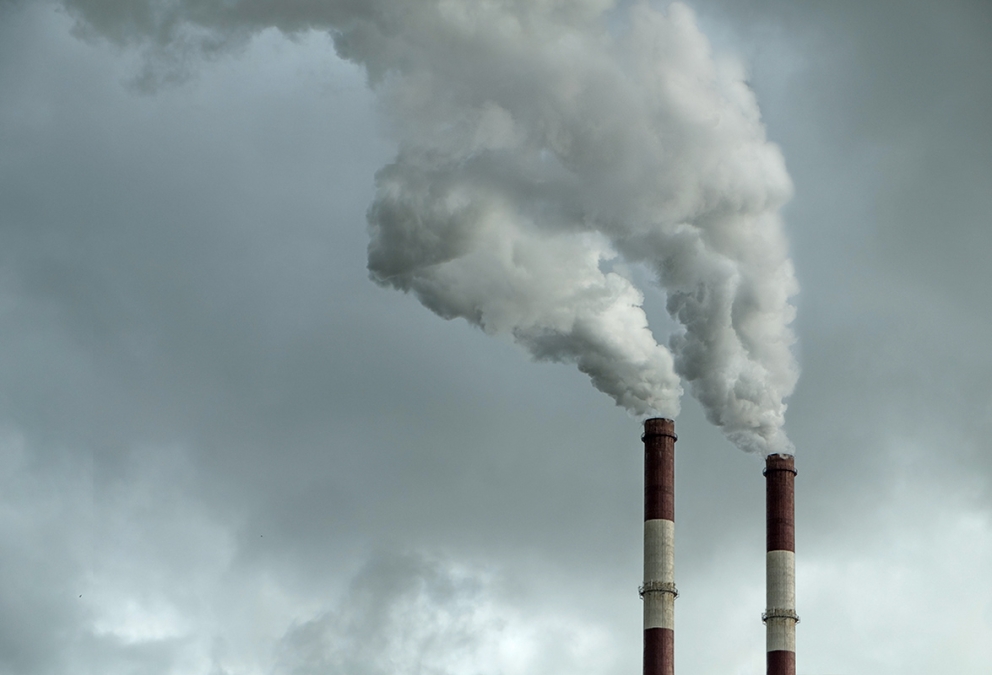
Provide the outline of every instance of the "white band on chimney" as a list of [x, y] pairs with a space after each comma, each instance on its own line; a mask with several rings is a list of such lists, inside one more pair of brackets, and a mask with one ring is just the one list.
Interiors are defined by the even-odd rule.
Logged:
[[656, 591], [645, 593], [643, 598], [644, 602], [644, 630], [656, 628], [666, 628], [674, 631], [674, 594], [668, 592]]
[[767, 647], [766, 651], [770, 652], [775, 651], [796, 651], [796, 640], [795, 619], [790, 617], [770, 617], [766, 618], [766, 629]]
[[767, 651], [796, 651], [796, 625], [798, 618], [795, 612], [795, 555], [793, 551], [775, 550], [766, 553], [766, 578], [767, 602], [765, 616], [767, 643]]
[[644, 521], [644, 581], [674, 582], [674, 522], [666, 519], [653, 519]]
[[793, 551], [778, 550], [766, 552], [766, 588], [767, 598], [766, 607], [770, 609], [776, 608], [794, 610], [796, 602], [795, 591], [795, 555]]
[[652, 519], [644, 522], [644, 584], [643, 589], [644, 611], [644, 629], [659, 628], [666, 628], [674, 630], [674, 603], [675, 597], [674, 574], [674, 522], [666, 519]]

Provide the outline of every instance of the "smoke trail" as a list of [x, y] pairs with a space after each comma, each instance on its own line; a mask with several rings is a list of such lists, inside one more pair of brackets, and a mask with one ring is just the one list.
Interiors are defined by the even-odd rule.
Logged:
[[[574, 362], [596, 386], [634, 414], [677, 415], [682, 380], [729, 439], [748, 452], [792, 452], [783, 430], [786, 399], [797, 381], [790, 297], [798, 292], [778, 212], [792, 189], [779, 149], [766, 140], [757, 105], [738, 64], [715, 59], [689, 8], [675, 3], [664, 13], [644, 3], [620, 10], [607, 0], [350, 0], [337, 2], [233, 0], [134, 3], [121, 0], [66, 0], [89, 25], [123, 43], [140, 33], [160, 62], [184, 63], [187, 49], [220, 49], [270, 25], [287, 32], [316, 28], [330, 30], [340, 55], [364, 66], [400, 145], [396, 160], [376, 173], [376, 196], [369, 210], [369, 271], [376, 283], [414, 293], [423, 304], [444, 318], [461, 317], [490, 333], [510, 336], [536, 359]], [[667, 310], [682, 327], [664, 347], [656, 342], [641, 306], [643, 297], [630, 279], [610, 269], [610, 259], [649, 265], [667, 296]]]

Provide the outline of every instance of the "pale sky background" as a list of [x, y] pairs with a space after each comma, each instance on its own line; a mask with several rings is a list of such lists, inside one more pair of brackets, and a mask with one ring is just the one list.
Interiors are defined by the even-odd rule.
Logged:
[[[397, 151], [361, 68], [338, 57], [327, 31], [250, 30], [214, 51], [156, 53], [141, 34], [115, 33], [118, 2], [0, 2], [0, 674], [592, 675], [640, 672], [641, 452], [639, 424], [568, 365], [532, 363], [518, 347], [457, 321], [442, 321], [408, 296], [368, 281], [366, 216], [376, 171]], [[799, 283], [796, 353], [803, 372], [788, 412], [787, 429], [797, 449], [798, 670], [803, 675], [992, 673], [992, 220], [992, 6], [985, 2], [689, 2], [716, 51], [745, 62], [771, 139], [781, 146], [796, 190], [784, 213]], [[732, 447], [687, 396], [678, 422], [676, 663], [680, 674], [764, 673], [764, 491], [761, 459]], [[660, 338], [669, 328], [662, 292], [647, 285], [645, 307]]]

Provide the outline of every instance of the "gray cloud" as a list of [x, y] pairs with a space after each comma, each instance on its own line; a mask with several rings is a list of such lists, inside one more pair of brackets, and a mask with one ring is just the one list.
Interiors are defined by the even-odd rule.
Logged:
[[297, 674], [332, 672], [351, 673], [453, 673], [593, 672], [609, 664], [611, 655], [601, 627], [584, 625], [552, 616], [517, 617], [512, 608], [500, 604], [497, 581], [485, 573], [412, 554], [379, 554], [375, 555], [355, 576], [338, 609], [293, 626], [276, 646], [276, 671]]

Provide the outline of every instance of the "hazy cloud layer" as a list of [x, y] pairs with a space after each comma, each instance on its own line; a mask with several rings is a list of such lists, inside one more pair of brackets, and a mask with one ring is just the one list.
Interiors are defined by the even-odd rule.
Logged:
[[415, 555], [378, 554], [357, 573], [337, 609], [291, 627], [276, 648], [276, 671], [296, 674], [336, 672], [381, 674], [406, 673], [482, 674], [549, 673], [599, 673], [615, 667], [616, 651], [605, 625], [584, 624], [570, 617], [537, 611], [525, 614], [501, 602], [497, 580], [485, 572]]

